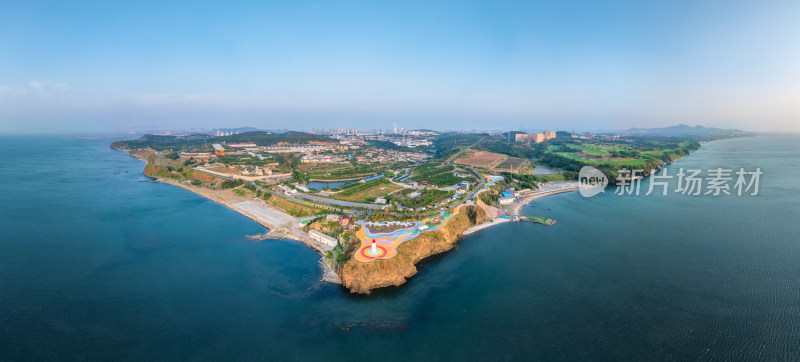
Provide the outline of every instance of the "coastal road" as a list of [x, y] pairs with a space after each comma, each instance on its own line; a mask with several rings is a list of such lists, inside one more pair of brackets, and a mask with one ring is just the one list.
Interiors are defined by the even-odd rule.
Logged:
[[515, 216], [519, 214], [521, 207], [541, 197], [562, 193], [575, 191], [579, 189], [579, 182], [556, 182], [554, 183], [546, 183], [542, 188], [523, 196], [521, 200], [505, 208], [504, 210], [506, 214]]
[[[357, 209], [363, 209], [373, 211], [385, 210], [389, 207], [385, 205], [380, 205], [351, 202], [302, 193], [298, 193], [292, 196], [287, 195], [267, 189], [261, 187], [251, 181], [249, 183], [258, 189], [276, 196], [285, 198], [291, 201], [299, 203], [310, 202], [338, 207], [342, 209], [343, 212], [360, 215], [364, 212]], [[479, 183], [467, 197], [450, 207], [451, 208], [456, 207], [470, 200], [485, 185], [485, 178], [477, 172], [471, 168], [467, 168], [479, 179]], [[236, 180], [235, 178], [213, 174], [199, 168], [193, 168], [193, 170], [216, 177], [229, 180]], [[428, 216], [440, 213], [439, 209], [420, 214], [423, 216]], [[162, 152], [157, 152], [159, 159], [166, 164], [174, 164], [163, 158]], [[396, 216], [403, 215], [400, 213], [390, 213]]]

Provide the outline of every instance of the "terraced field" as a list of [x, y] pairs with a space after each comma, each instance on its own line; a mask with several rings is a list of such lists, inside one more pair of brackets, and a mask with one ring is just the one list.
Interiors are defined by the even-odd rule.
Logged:
[[330, 198], [345, 201], [364, 203], [372, 202], [376, 197], [383, 196], [403, 188], [390, 182], [385, 178], [363, 184], [359, 184], [330, 196]]
[[451, 165], [446, 165], [435, 163], [427, 163], [414, 168], [411, 172], [414, 176], [403, 181], [414, 181], [427, 183], [439, 187], [444, 187], [452, 185], [465, 180], [472, 182], [475, 178], [461, 178], [454, 175], [455, 167]]
[[510, 157], [504, 161], [500, 164], [494, 167], [493, 170], [498, 171], [517, 172], [521, 168], [526, 165], [529, 161], [525, 159], [513, 157]]
[[489, 168], [493, 165], [501, 161], [506, 155], [490, 152], [482, 151], [474, 152], [467, 157], [456, 161], [457, 163], [466, 165], [471, 166], [483, 168]]

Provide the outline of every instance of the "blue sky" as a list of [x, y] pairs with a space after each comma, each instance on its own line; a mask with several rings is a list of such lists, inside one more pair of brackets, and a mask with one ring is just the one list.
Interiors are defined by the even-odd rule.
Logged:
[[394, 123], [407, 128], [488, 129], [528, 128], [593, 129], [663, 126], [681, 123], [771, 131], [800, 131], [800, 1], [567, 1], [475, 2], [463, 1], [300, 1], [294, 2], [130, 1], [5, 1], [0, 12], [0, 133], [128, 131], [147, 128], [230, 127], [294, 128], [329, 127], [389, 128]]

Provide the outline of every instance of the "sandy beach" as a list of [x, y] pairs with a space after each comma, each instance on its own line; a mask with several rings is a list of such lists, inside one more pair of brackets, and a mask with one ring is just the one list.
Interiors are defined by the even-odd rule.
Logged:
[[[510, 217], [518, 216], [521, 208], [537, 199], [548, 196], [563, 193], [570, 192], [578, 190], [578, 182], [560, 182], [546, 185], [541, 189], [526, 195], [519, 201], [507, 207], [505, 211]], [[481, 224], [473, 226], [464, 231], [462, 235], [468, 235], [486, 228], [508, 222], [513, 220], [511, 218], [495, 217]]]
[[227, 190], [218, 190], [187, 185], [171, 179], [156, 179], [160, 182], [180, 187], [219, 203], [257, 222], [271, 231], [261, 239], [268, 238], [290, 239], [303, 243], [319, 253], [322, 257], [319, 262], [323, 269], [322, 280], [333, 283], [341, 284], [341, 280], [335, 272], [324, 260], [325, 252], [331, 248], [312, 239], [300, 228], [298, 219], [263, 201], [240, 197]]
[[490, 219], [481, 224], [473, 226], [465, 230], [461, 235], [468, 235], [484, 229], [490, 227], [501, 224], [506, 222], [513, 221], [509, 218], [493, 218], [495, 219]]

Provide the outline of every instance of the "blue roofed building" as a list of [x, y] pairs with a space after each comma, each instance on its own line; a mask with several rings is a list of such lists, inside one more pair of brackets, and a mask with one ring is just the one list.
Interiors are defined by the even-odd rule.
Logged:
[[374, 176], [367, 178], [366, 178], [360, 181], [362, 183], [364, 183], [376, 180], [384, 177], [384, 175], [382, 174]]

